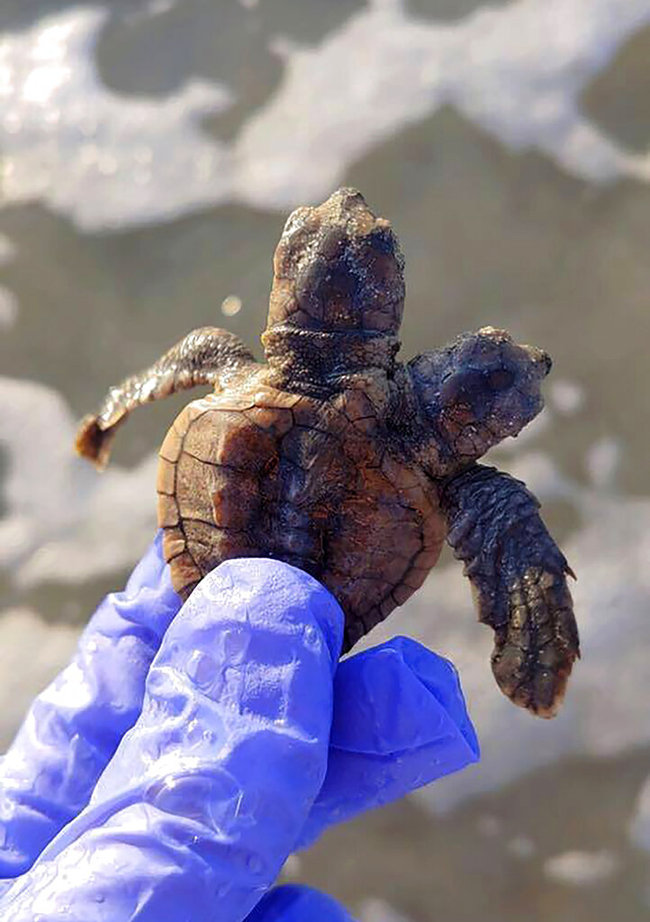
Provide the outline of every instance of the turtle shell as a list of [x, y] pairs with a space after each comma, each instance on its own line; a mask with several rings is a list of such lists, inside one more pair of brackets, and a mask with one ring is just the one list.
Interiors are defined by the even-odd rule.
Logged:
[[184, 600], [206, 573], [228, 558], [261, 556], [281, 559], [311, 573], [333, 592], [346, 617], [344, 651], [420, 587], [438, 558], [447, 527], [439, 511], [437, 488], [420, 470], [392, 453], [382, 430], [381, 415], [362, 388], [340, 391], [329, 400], [284, 392], [257, 380], [228, 393], [212, 394], [189, 404], [175, 420], [161, 447], [157, 488], [159, 525], [164, 529], [164, 555], [170, 564], [174, 588]]

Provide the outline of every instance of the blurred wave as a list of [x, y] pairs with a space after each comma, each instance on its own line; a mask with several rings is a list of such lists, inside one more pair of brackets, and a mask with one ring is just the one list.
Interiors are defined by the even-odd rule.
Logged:
[[0, 520], [0, 565], [10, 569], [13, 577], [19, 584], [28, 585], [38, 582], [81, 582], [99, 574], [115, 572], [132, 563], [144, 550], [155, 530], [155, 476], [157, 457], [156, 452], [130, 471], [113, 466], [100, 478], [91, 467], [72, 453], [77, 422], [60, 396], [55, 391], [37, 383], [0, 378], [0, 443], [7, 448], [8, 469], [4, 484], [5, 514]]
[[[121, 97], [101, 84], [92, 55], [109, 12], [99, 7], [71, 8], [44, 18], [27, 30], [6, 34], [0, 47], [0, 99], [3, 103], [4, 198], [8, 204], [40, 199], [88, 231], [158, 221], [209, 205], [233, 201], [283, 210], [327, 195], [356, 160], [407, 124], [420, 120], [447, 104], [514, 149], [535, 148], [552, 157], [563, 169], [582, 178], [602, 183], [626, 176], [647, 182], [650, 178], [650, 157], [628, 152], [601, 132], [580, 110], [579, 97], [585, 86], [610, 60], [625, 39], [650, 19], [648, 0], [519, 0], [501, 7], [480, 9], [454, 22], [434, 23], [412, 17], [401, 0], [370, 0], [366, 6], [312, 48], [279, 35], [270, 47], [283, 60], [284, 74], [277, 90], [228, 143], [207, 136], [200, 120], [227, 110], [237, 99], [229, 87], [195, 79], [162, 99]], [[170, 3], [150, 8], [151, 15], [169, 11]]]

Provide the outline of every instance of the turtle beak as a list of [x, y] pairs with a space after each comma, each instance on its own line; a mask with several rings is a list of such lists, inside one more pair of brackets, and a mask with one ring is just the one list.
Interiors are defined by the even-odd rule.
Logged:
[[530, 359], [538, 370], [542, 378], [546, 377], [552, 368], [552, 360], [549, 354], [543, 350], [533, 346], [527, 345], [523, 347], [528, 354]]
[[539, 361], [540, 365], [543, 370], [543, 377], [547, 376], [551, 370], [552, 366], [552, 360], [550, 356], [546, 351], [540, 350], [540, 356]]

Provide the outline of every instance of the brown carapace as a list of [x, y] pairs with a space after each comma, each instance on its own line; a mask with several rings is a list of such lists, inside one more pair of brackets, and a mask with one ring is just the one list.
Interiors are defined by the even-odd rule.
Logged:
[[101, 468], [106, 464], [115, 428], [139, 405], [196, 385], [212, 385], [213, 392], [189, 404], [176, 419], [161, 446], [158, 482], [158, 517], [175, 590], [185, 599], [204, 575], [228, 557], [276, 557], [311, 573], [333, 592], [346, 615], [345, 651], [422, 585], [447, 539], [474, 587], [480, 619], [496, 631], [492, 666], [499, 686], [515, 703], [545, 717], [555, 714], [580, 647], [565, 574], [572, 572], [539, 517], [537, 501], [518, 480], [476, 462], [492, 445], [519, 432], [542, 408], [540, 385], [552, 365], [546, 352], [515, 343], [507, 332], [487, 327], [403, 364], [396, 359], [404, 299], [403, 257], [388, 221], [374, 216], [357, 190], [341, 188], [319, 207], [300, 207], [289, 217], [276, 251], [267, 328], [262, 338], [267, 363], [258, 363], [236, 336], [216, 327], [191, 332], [150, 368], [111, 388], [98, 414], [84, 418], [76, 448]]

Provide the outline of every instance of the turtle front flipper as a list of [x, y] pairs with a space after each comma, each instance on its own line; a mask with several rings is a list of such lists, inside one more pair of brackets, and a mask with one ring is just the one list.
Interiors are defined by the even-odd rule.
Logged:
[[191, 332], [169, 350], [148, 369], [127, 378], [118, 385], [110, 388], [97, 414], [85, 416], [80, 425], [75, 444], [77, 452], [92, 461], [100, 471], [107, 465], [116, 429], [137, 406], [169, 396], [175, 392], [203, 385], [223, 386], [235, 375], [255, 361], [253, 355], [234, 334], [219, 328], [203, 327]]
[[553, 717], [561, 703], [573, 663], [579, 656], [579, 641], [566, 574], [573, 574], [538, 513], [539, 503], [521, 482], [492, 468], [472, 464], [466, 471], [451, 478], [443, 486], [441, 502], [449, 527], [447, 539], [457, 557], [465, 562], [465, 571], [475, 592], [480, 620], [495, 629], [495, 647], [492, 658], [492, 668], [499, 687], [515, 703], [542, 717]]

